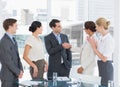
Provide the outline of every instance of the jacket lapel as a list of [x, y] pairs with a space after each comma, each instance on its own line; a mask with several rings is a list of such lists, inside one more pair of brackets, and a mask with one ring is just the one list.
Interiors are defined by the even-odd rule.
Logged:
[[15, 50], [17, 53], [18, 55], [18, 46], [16, 45], [15, 47], [15, 45], [8, 35], [7, 34], [3, 35], [5, 36], [5, 38], [9, 40], [10, 44], [12, 44], [13, 45]]
[[53, 33], [53, 32], [49, 35], [51, 36], [51, 40], [55, 42], [57, 42], [58, 45], [60, 43], [58, 41]]

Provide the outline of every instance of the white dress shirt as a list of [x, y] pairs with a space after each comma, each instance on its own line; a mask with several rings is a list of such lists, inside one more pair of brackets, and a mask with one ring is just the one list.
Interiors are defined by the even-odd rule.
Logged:
[[[107, 35], [100, 37], [102, 38], [98, 41], [98, 45], [97, 48], [100, 53], [108, 59], [106, 60], [112, 60], [112, 56], [114, 51], [114, 41], [111, 35], [110, 34], [109, 32], [108, 34], [105, 34]], [[102, 60], [98, 57], [97, 55], [98, 60]]]

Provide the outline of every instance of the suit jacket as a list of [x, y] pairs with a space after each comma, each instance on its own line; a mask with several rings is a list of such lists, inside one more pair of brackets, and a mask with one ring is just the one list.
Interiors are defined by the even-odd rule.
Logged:
[[17, 80], [19, 73], [20, 75], [20, 70], [23, 70], [22, 64], [20, 60], [18, 51], [18, 47], [15, 46], [15, 45], [7, 34], [4, 34], [4, 35], [0, 42], [0, 61], [2, 65], [1, 74], [0, 72], [1, 76], [1, 80], [6, 81], [12, 81]]
[[[46, 49], [49, 55], [49, 65], [48, 72], [51, 71], [49, 72], [55, 71], [53, 72], [57, 71], [55, 72], [60, 72], [61, 68], [60, 70], [61, 67], [66, 69], [64, 70], [69, 70], [71, 67], [72, 58], [70, 49], [64, 49], [61, 44], [60, 45], [58, 41], [53, 33], [54, 32], [50, 33], [49, 35], [45, 36], [45, 41]], [[62, 42], [62, 43], [67, 42], [69, 43], [68, 38], [65, 34], [60, 34], [60, 35]], [[61, 58], [63, 58], [63, 64], [62, 65], [64, 66], [61, 66], [61, 62]], [[63, 70], [62, 72], [64, 72]]]
[[[82, 46], [80, 53], [80, 62], [82, 67], [84, 68], [83, 73], [83, 74], [92, 75], [94, 74], [95, 67], [97, 66], [95, 56], [96, 58], [96, 56], [89, 42], [86, 40], [86, 41]], [[92, 36], [97, 42], [97, 38], [95, 34]]]

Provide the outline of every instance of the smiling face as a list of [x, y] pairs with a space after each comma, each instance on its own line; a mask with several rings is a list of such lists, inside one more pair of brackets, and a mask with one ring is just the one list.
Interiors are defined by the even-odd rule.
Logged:
[[52, 26], [53, 32], [58, 33], [60, 33], [62, 31], [62, 27], [60, 22], [56, 23], [55, 22], [55, 27], [53, 27]]

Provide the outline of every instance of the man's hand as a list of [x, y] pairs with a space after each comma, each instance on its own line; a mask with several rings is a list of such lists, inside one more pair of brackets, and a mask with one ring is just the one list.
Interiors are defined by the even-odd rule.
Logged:
[[79, 67], [77, 70], [77, 73], [81, 74], [83, 71], [84, 70], [83, 67]]
[[65, 43], [62, 44], [63, 48], [68, 49], [72, 47], [70, 44], [65, 42]]
[[21, 69], [19, 76], [18, 77], [19, 79], [22, 78], [23, 74], [23, 71]]

